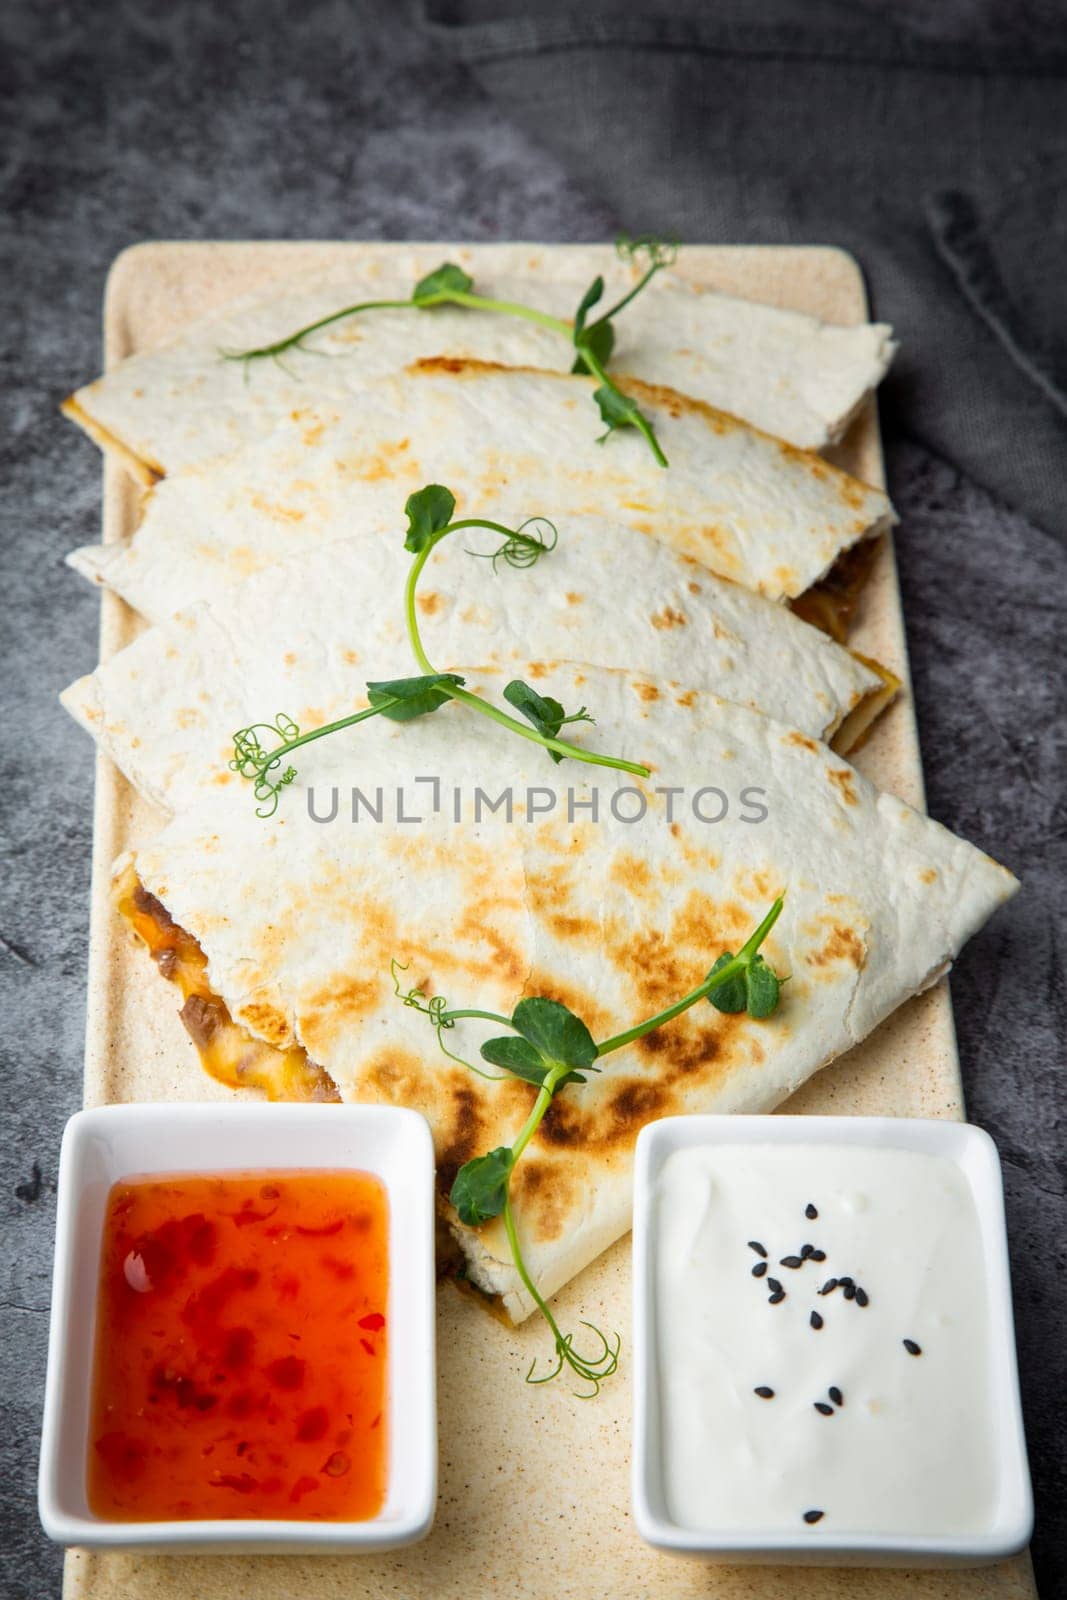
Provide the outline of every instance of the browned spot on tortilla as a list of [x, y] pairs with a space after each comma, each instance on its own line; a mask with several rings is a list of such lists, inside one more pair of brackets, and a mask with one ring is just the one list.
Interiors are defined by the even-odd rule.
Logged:
[[569, 1204], [575, 1187], [573, 1176], [560, 1168], [560, 1163], [533, 1158], [519, 1163], [511, 1183], [513, 1203], [520, 1207], [539, 1241], [548, 1242], [561, 1237], [569, 1219], [573, 1214]]
[[433, 616], [440, 611], [444, 603], [444, 598], [438, 591], [417, 595], [417, 603], [421, 611], [428, 616]]
[[644, 682], [635, 682], [634, 688], [639, 698], [647, 702], [653, 702], [659, 699], [660, 695], [660, 691], [655, 685]]
[[829, 769], [827, 773], [828, 778], [837, 788], [843, 800], [847, 805], [854, 806], [859, 803], [854, 784], [854, 776], [849, 768]]
[[681, 836], [682, 831], [681, 824], [676, 821], [670, 824], [670, 831], [673, 837], [677, 838]]
[[675, 703], [685, 708], [693, 706], [696, 700], [697, 692], [693, 690], [687, 690], [675, 695]]
[[624, 888], [635, 898], [639, 899], [647, 895], [654, 882], [653, 872], [646, 861], [627, 852], [620, 851], [612, 862], [610, 870], [611, 879]]
[[307, 1002], [309, 1028], [313, 1026], [311, 1019], [317, 1014], [324, 1012], [332, 1016], [340, 1016], [347, 1025], [358, 1023], [378, 1007], [383, 992], [381, 980], [378, 976], [366, 978], [343, 972], [310, 996]]
[[690, 592], [694, 594], [698, 594], [702, 592], [702, 586], [694, 580], [689, 580], [687, 586]]
[[817, 741], [798, 731], [792, 731], [785, 736], [785, 742], [795, 745], [813, 752], [817, 752], [819, 748]]
[[850, 964], [859, 971], [863, 969], [866, 959], [866, 951], [862, 940], [857, 932], [847, 924], [831, 923], [822, 946], [805, 958], [808, 965], [819, 969], [842, 963]]
[[688, 618], [682, 612], [670, 606], [664, 606], [659, 612], [653, 613], [650, 619], [654, 628], [661, 631], [687, 625]]
[[450, 1116], [442, 1122], [437, 1144], [437, 1183], [444, 1193], [449, 1192], [460, 1168], [476, 1154], [480, 1153], [482, 1118], [475, 1090], [465, 1083], [452, 1083], [448, 1086], [450, 1097]]
[[551, 669], [547, 664], [540, 662], [530, 662], [528, 665], [528, 673], [529, 677], [540, 680], [548, 676]]
[[938, 870], [934, 868], [928, 868], [921, 871], [919, 875], [921, 881], [928, 884], [936, 881], [939, 875]]
[[579, 592], [568, 591], [565, 596], [567, 603], [571, 605], [579, 604], [585, 597]]
[[560, 939], [587, 941], [597, 938], [600, 930], [597, 921], [568, 909], [568, 897], [571, 892], [571, 883], [557, 871], [537, 873], [528, 871], [526, 878], [526, 888], [530, 908], [545, 925]]
[[258, 492], [252, 492], [249, 498], [249, 502], [253, 508], [273, 521], [292, 524], [304, 520], [305, 514], [303, 510], [273, 502], [266, 496]]
[[358, 652], [351, 649], [347, 649], [342, 652], [342, 658], [346, 664], [353, 665], [357, 665], [360, 659]]
[[270, 1043], [282, 1047], [290, 1041], [291, 1033], [286, 1015], [276, 1007], [264, 1001], [254, 1001], [242, 1007], [241, 1014], [241, 1021]]

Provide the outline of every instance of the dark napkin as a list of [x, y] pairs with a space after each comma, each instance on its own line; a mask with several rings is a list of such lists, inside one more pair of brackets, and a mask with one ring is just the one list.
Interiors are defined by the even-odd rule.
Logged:
[[717, 0], [711, 3], [602, 0], [590, 7], [516, 0], [424, 0], [422, 24], [438, 44], [465, 61], [506, 113], [560, 156], [571, 172], [631, 230], [716, 242], [836, 244], [855, 254], [867, 273], [874, 315], [894, 324], [904, 346], [883, 392], [889, 417], [1043, 527], [1067, 541], [1067, 5], [1004, 0], [978, 5], [916, 0]]

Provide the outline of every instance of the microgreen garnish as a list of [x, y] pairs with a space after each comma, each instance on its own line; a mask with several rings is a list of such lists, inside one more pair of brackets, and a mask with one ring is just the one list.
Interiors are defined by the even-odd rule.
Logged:
[[[543, 697], [521, 680], [513, 680], [504, 688], [504, 697], [516, 709], [543, 735], [555, 739], [563, 726], [570, 723], [595, 721], [584, 706], [574, 713], [566, 713], [561, 703], [551, 697]], [[550, 749], [550, 755], [556, 763], [562, 761], [563, 755], [555, 749]]]
[[[432, 552], [443, 539], [460, 530], [481, 528], [501, 536], [502, 542], [490, 557], [520, 568], [530, 566], [556, 543], [556, 529], [542, 518], [533, 518], [514, 529], [478, 516], [453, 520], [456, 501], [449, 489], [434, 483], [408, 497], [405, 508], [408, 523], [404, 547], [415, 556], [405, 585], [404, 602], [408, 636], [421, 675], [367, 683], [368, 708], [302, 734], [294, 719], [280, 712], [273, 723], [257, 723], [236, 731], [230, 768], [253, 783], [258, 815], [267, 818], [276, 811], [281, 793], [298, 775], [287, 758], [298, 747], [379, 715], [401, 723], [435, 712], [449, 701], [457, 701], [525, 739], [543, 746], [555, 762], [570, 758], [648, 778], [650, 770], [641, 764], [587, 750], [559, 737], [564, 725], [594, 720], [584, 707], [569, 714], [557, 700], [542, 696], [520, 679], [510, 681], [503, 692], [506, 699], [527, 721], [520, 721], [493, 703], [466, 690], [461, 675], [437, 672], [426, 655], [418, 625], [416, 595], [419, 578]], [[265, 747], [260, 734], [275, 735], [281, 743]]]
[[290, 349], [303, 348], [308, 336], [348, 317], [379, 309], [413, 309], [427, 311], [446, 304], [518, 317], [555, 331], [576, 350], [572, 373], [587, 373], [599, 381], [593, 396], [606, 427], [600, 443], [617, 429], [633, 427], [642, 434], [660, 467], [669, 465], [651, 425], [634, 400], [617, 387], [606, 371], [615, 344], [614, 318], [639, 295], [653, 277], [676, 258], [678, 245], [646, 234], [635, 238], [622, 237], [616, 241], [617, 254], [631, 262], [645, 262], [644, 275], [612, 306], [590, 322], [589, 314], [604, 296], [604, 280], [599, 275], [584, 293], [572, 323], [520, 303], [490, 298], [473, 292], [473, 279], [457, 264], [446, 262], [417, 282], [409, 298], [373, 300], [341, 308], [270, 344], [245, 351], [220, 351], [223, 359], [247, 363], [266, 357], [278, 361]]
[[[604, 1057], [635, 1042], [747, 974], [759, 957], [759, 949], [781, 914], [784, 900], [780, 896], [737, 954], [718, 960], [699, 986], [660, 1013], [598, 1044], [581, 1018], [557, 1001], [537, 996], [520, 999], [510, 1017], [484, 1010], [450, 1007], [442, 996], [428, 997], [422, 989], [401, 990], [398, 973], [405, 970], [394, 960], [392, 969], [395, 991], [402, 1002], [430, 1017], [442, 1049], [453, 1060], [470, 1066], [446, 1047], [441, 1035], [464, 1019], [479, 1019], [510, 1028], [510, 1034], [485, 1040], [480, 1049], [482, 1060], [538, 1088], [538, 1093], [528, 1117], [513, 1144], [494, 1149], [463, 1164], [456, 1176], [449, 1197], [462, 1223], [474, 1227], [502, 1216], [516, 1271], [528, 1294], [549, 1325], [555, 1344], [555, 1361], [547, 1372], [535, 1377], [536, 1357], [525, 1376], [530, 1383], [548, 1382], [567, 1368], [590, 1387], [579, 1396], [592, 1399], [602, 1383], [616, 1371], [622, 1342], [616, 1333], [610, 1339], [589, 1322], [582, 1323], [600, 1343], [597, 1353], [586, 1357], [574, 1348], [574, 1335], [562, 1333], [552, 1313], [530, 1277], [523, 1258], [511, 1207], [510, 1182], [517, 1164], [538, 1129], [557, 1091], [573, 1083], [584, 1083]], [[766, 992], [756, 996], [751, 1016], [766, 1019], [777, 1006], [777, 988], [774, 1007], [766, 1008]], [[752, 1248], [765, 1255], [763, 1247], [753, 1240]]]

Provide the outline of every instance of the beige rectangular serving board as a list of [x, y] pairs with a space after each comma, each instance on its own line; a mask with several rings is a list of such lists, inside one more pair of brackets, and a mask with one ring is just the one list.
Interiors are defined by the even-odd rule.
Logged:
[[[564, 1382], [537, 1389], [522, 1381], [532, 1357], [546, 1354], [545, 1328], [538, 1318], [509, 1331], [447, 1283], [438, 1293], [440, 1490], [435, 1526], [428, 1540], [407, 1550], [367, 1557], [202, 1557], [68, 1553], [64, 1600], [451, 1600], [854, 1600], [1036, 1600], [1029, 1557], [969, 1572], [918, 1573], [769, 1567], [723, 1568], [658, 1555], [639, 1540], [630, 1517], [629, 1239], [621, 1241], [557, 1297], [565, 1326], [583, 1317], [624, 1334], [619, 1374], [593, 1403], [577, 1400]], [[177, 1015], [173, 990], [120, 927], [107, 900], [111, 862], [123, 849], [157, 829], [160, 819], [102, 756], [97, 765], [85, 1103], [233, 1098], [203, 1072]], [[186, 322], [251, 289], [349, 258], [383, 257], [406, 244], [256, 243], [145, 243], [121, 254], [111, 272], [104, 311], [107, 366], [164, 339]], [[948, 989], [944, 982], [901, 1008], [869, 1040], [813, 1080], [790, 1103], [790, 1111], [962, 1117], [961, 1087]], [[868, 314], [862, 277], [854, 260], [834, 249], [691, 246], [682, 251], [676, 270], [694, 282], [849, 324]], [[921, 807], [923, 786], [895, 564], [886, 539], [850, 643], [887, 664], [903, 678], [906, 690], [875, 731], [856, 762], [874, 781]], [[493, 266], [519, 271], [531, 257], [557, 259], [593, 277], [604, 261], [604, 245], [428, 245], [418, 248], [423, 272], [448, 257], [477, 274]], [[863, 479], [883, 481], [875, 406], [871, 403], [834, 457]], [[116, 464], [105, 466], [104, 537], [117, 540], [136, 524], [138, 491]], [[132, 640], [141, 626], [122, 602], [104, 594], [100, 657], [106, 658]]]

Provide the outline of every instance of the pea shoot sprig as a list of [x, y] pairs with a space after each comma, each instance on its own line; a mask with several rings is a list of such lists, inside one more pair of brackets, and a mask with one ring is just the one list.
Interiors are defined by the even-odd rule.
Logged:
[[[399, 975], [405, 968], [393, 961], [394, 988], [403, 1003], [429, 1016], [445, 1055], [485, 1077], [515, 1077], [538, 1088], [529, 1115], [514, 1142], [467, 1161], [458, 1171], [449, 1196], [461, 1222], [474, 1228], [502, 1216], [514, 1266], [526, 1291], [549, 1326], [554, 1342], [554, 1361], [546, 1372], [536, 1376], [536, 1357], [526, 1373], [527, 1383], [547, 1383], [567, 1368], [589, 1387], [578, 1397], [594, 1398], [603, 1382], [616, 1372], [622, 1343], [617, 1332], [609, 1337], [591, 1323], [582, 1322], [598, 1343], [593, 1353], [586, 1356], [574, 1347], [574, 1334], [563, 1333], [532, 1279], [523, 1258], [511, 1204], [511, 1180], [518, 1163], [536, 1133], [557, 1092], [570, 1084], [584, 1083], [603, 1058], [631, 1044], [705, 1000], [722, 1013], [746, 1013], [759, 1021], [770, 1017], [778, 1007], [781, 982], [759, 951], [783, 910], [783, 898], [779, 896], [738, 953], [723, 952], [700, 985], [656, 1015], [598, 1044], [582, 1019], [559, 1002], [539, 996], [519, 1000], [510, 1017], [476, 1008], [450, 1008], [442, 996], [429, 997], [418, 987], [403, 992]], [[489, 1074], [452, 1052], [444, 1043], [442, 1034], [466, 1018], [504, 1025], [511, 1033], [486, 1040], [479, 1049], [483, 1061], [503, 1071]]]
[[601, 301], [605, 287], [603, 277], [598, 275], [583, 295], [572, 323], [521, 303], [476, 294], [471, 276], [455, 263], [445, 262], [417, 282], [409, 298], [371, 300], [343, 307], [272, 343], [243, 351], [221, 351], [223, 359], [247, 363], [268, 357], [278, 362], [289, 350], [306, 348], [305, 341], [312, 335], [346, 318], [381, 309], [415, 309], [427, 312], [445, 304], [517, 317], [556, 332], [576, 349], [572, 373], [590, 375], [599, 383], [592, 396], [606, 425], [601, 444], [616, 430], [633, 427], [643, 436], [660, 467], [669, 465], [650, 422], [633, 399], [617, 386], [606, 370], [615, 342], [614, 318], [641, 293], [652, 278], [676, 259], [678, 245], [647, 235], [631, 239], [624, 236], [616, 241], [616, 252], [625, 259], [646, 264], [642, 277], [616, 303], [591, 320], [590, 314]]
[[558, 541], [555, 527], [545, 519], [533, 518], [514, 529], [481, 517], [454, 519], [455, 498], [445, 486], [432, 484], [409, 496], [405, 506], [408, 524], [404, 547], [415, 556], [403, 592], [408, 638], [421, 673], [414, 677], [366, 683], [369, 706], [358, 712], [302, 733], [297, 723], [283, 711], [273, 721], [251, 724], [235, 732], [231, 769], [253, 784], [258, 816], [270, 817], [277, 809], [281, 792], [298, 776], [288, 757], [298, 748], [379, 715], [403, 723], [437, 711], [451, 700], [487, 717], [519, 737], [543, 746], [557, 764], [566, 757], [648, 778], [651, 770], [638, 763], [585, 749], [560, 736], [564, 726], [595, 721], [584, 706], [569, 713], [558, 700], [541, 694], [519, 678], [507, 683], [503, 697], [524, 721], [465, 689], [462, 675], [436, 671], [425, 652], [418, 625], [416, 598], [418, 581], [434, 549], [447, 537], [462, 530], [480, 528], [498, 535], [503, 542], [492, 552], [467, 552], [520, 568], [531, 566]]

